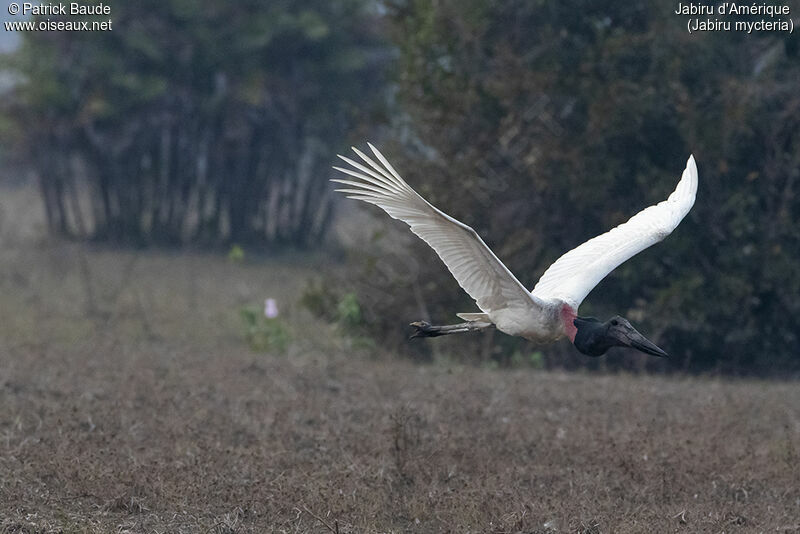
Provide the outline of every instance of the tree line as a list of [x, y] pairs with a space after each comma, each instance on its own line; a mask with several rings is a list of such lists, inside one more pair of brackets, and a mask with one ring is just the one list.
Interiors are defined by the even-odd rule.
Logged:
[[251, 0], [233, 3], [152, 1], [112, 3], [115, 32], [26, 32], [19, 50], [3, 60], [16, 81], [5, 102], [6, 138], [36, 171], [51, 231], [65, 236], [131, 244], [214, 244], [230, 242], [309, 246], [320, 241], [331, 218], [330, 196], [323, 178], [330, 163], [329, 155], [341, 141], [341, 133], [354, 127], [360, 117], [373, 109], [368, 95], [379, 95], [381, 44], [373, 31], [376, 16], [364, 2], [349, 0], [263, 3]]
[[[19, 50], [3, 60], [15, 81], [5, 100], [0, 133], [36, 171], [51, 230], [65, 236], [137, 244], [163, 244], [253, 242], [269, 248], [318, 244], [332, 221], [329, 166], [346, 143], [378, 136], [387, 155], [423, 196], [472, 227], [531, 288], [546, 267], [565, 251], [618, 224], [643, 207], [667, 198], [691, 152], [699, 162], [700, 182], [696, 207], [670, 238], [615, 270], [587, 299], [581, 313], [603, 317], [624, 314], [677, 356], [672, 365], [683, 369], [765, 373], [799, 369], [800, 294], [800, 202], [796, 193], [800, 169], [800, 70], [798, 33], [687, 32], [681, 18], [660, 2], [492, 2], [488, 0], [326, 0], [217, 3], [149, 0], [114, 4], [115, 32], [29, 32]], [[348, 276], [331, 285], [329, 300], [356, 299], [362, 308], [363, 331], [409, 352], [429, 358], [430, 347], [406, 345], [402, 319], [444, 318], [473, 306], [421, 242], [394, 257], [370, 243], [359, 249]], [[501, 361], [536, 349], [499, 336], [479, 349], [485, 357]], [[545, 366], [584, 365], [567, 346], [545, 352]], [[664, 366], [618, 355], [589, 366]], [[447, 340], [449, 351], [475, 353], [475, 340]], [[410, 255], [423, 259], [408, 267]]]

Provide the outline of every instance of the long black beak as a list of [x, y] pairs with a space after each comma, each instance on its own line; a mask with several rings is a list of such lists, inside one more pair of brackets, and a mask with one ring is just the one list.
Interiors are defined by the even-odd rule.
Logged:
[[622, 344], [654, 356], [668, 358], [668, 354], [646, 338], [632, 327], [631, 327], [623, 332], [621, 332], [618, 338]]

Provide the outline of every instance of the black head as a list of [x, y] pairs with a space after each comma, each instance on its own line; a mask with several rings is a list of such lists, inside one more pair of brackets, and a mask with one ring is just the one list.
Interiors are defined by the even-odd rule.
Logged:
[[668, 357], [667, 353], [662, 350], [643, 336], [625, 319], [620, 316], [616, 316], [604, 323], [594, 318], [587, 318], [577, 317], [573, 322], [577, 329], [574, 344], [579, 351], [587, 355], [595, 357], [603, 355], [608, 349], [614, 346], [621, 346], [634, 348], [645, 353], [661, 357]]

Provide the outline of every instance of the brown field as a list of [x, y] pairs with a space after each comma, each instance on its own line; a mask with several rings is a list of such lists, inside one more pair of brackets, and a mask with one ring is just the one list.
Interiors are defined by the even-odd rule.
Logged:
[[[15, 232], [10, 217], [3, 218], [0, 272], [0, 533], [76, 532], [516, 532], [539, 533], [572, 532], [800, 532], [800, 388], [796, 382], [732, 381], [710, 378], [569, 374], [523, 370], [492, 370], [442, 361], [424, 366], [398, 360], [314, 320], [295, 303], [308, 275], [325, 265], [324, 258], [285, 257], [234, 262], [214, 255], [114, 252], [51, 242]], [[239, 308], [277, 297], [291, 340], [286, 355], [254, 352], [244, 340]]]

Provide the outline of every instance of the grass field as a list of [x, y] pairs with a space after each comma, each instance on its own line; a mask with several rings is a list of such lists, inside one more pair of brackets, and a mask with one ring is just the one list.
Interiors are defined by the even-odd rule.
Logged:
[[[800, 387], [796, 382], [728, 381], [713, 378], [613, 376], [477, 368], [450, 363], [415, 365], [353, 343], [330, 326], [317, 322], [296, 305], [307, 276], [325, 266], [324, 258], [286, 257], [236, 262], [212, 255], [101, 251], [12, 233], [5, 218], [0, 271], [0, 533], [77, 532], [530, 532], [800, 532]], [[261, 305], [266, 297], [277, 298], [290, 341], [286, 354], [253, 352], [243, 337], [240, 308]]]

